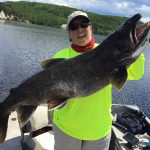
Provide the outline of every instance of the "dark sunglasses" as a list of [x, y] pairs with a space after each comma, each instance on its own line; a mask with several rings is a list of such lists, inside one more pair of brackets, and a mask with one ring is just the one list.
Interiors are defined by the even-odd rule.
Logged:
[[86, 28], [92, 23], [88, 22], [82, 22], [78, 23], [74, 23], [70, 24], [69, 29], [69, 30], [74, 31], [78, 29], [79, 27], [84, 28]]

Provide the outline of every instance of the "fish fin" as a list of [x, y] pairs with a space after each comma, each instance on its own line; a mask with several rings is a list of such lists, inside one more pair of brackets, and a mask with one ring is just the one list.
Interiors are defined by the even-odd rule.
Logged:
[[55, 58], [53, 59], [47, 59], [41, 62], [41, 64], [42, 68], [46, 69], [51, 66], [55, 64], [64, 60], [66, 59], [62, 58]]
[[127, 69], [124, 67], [120, 67], [118, 70], [113, 73], [111, 78], [109, 79], [111, 84], [118, 90], [122, 90], [121, 89], [127, 80], [128, 74], [127, 73]]
[[67, 102], [69, 100], [65, 99], [60, 99], [58, 100], [52, 100], [48, 102], [48, 110], [50, 111], [60, 108], [64, 107], [64, 106]]
[[0, 144], [2, 144], [5, 140], [7, 132], [8, 124], [8, 122], [9, 114], [5, 115], [7, 114], [4, 115], [0, 114]]
[[29, 121], [30, 117], [36, 109], [38, 107], [34, 105], [25, 105], [23, 106], [22, 106], [18, 108], [17, 108], [16, 112], [17, 110], [17, 115], [19, 122], [20, 126], [22, 127]]

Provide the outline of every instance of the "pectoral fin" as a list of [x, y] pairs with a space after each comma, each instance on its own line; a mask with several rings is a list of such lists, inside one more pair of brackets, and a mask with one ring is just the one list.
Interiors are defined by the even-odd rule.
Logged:
[[64, 58], [57, 58], [53, 59], [48, 59], [41, 62], [41, 64], [42, 68], [46, 69], [51, 66], [57, 63], [65, 60]]
[[127, 69], [125, 67], [121, 67], [118, 69], [115, 70], [117, 71], [114, 71], [109, 79], [110, 83], [118, 90], [122, 90], [121, 89], [127, 80], [128, 74], [127, 73]]
[[50, 111], [64, 107], [64, 106], [67, 102], [69, 100], [65, 99], [61, 99], [57, 100], [50, 100], [48, 103], [48, 110]]
[[38, 107], [36, 106], [32, 105], [34, 106], [30, 105], [26, 105], [26, 106], [19, 107], [16, 111], [17, 111], [17, 115], [19, 122], [22, 128], [24, 125], [25, 125], [30, 118], [30, 117], [36, 109]]

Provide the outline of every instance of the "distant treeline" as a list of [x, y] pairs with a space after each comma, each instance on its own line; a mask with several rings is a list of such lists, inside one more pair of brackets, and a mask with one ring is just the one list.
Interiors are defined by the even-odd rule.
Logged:
[[[51, 4], [40, 3], [34, 2], [27, 2], [22, 1], [18, 2], [0, 2], [0, 11], [2, 11], [3, 10], [5, 14], [10, 16], [12, 15], [14, 16], [13, 20], [16, 21], [21, 21], [26, 22], [28, 21], [33, 24], [46, 25], [46, 26], [59, 27], [63, 24], [66, 24], [66, 21], [69, 14], [78, 9], [62, 6]], [[94, 29], [94, 33], [104, 35], [110, 34], [113, 31], [121, 24], [126, 20], [127, 20], [127, 17], [112, 16], [104, 15], [100, 15], [88, 12], [87, 12], [92, 21], [93, 27]]]

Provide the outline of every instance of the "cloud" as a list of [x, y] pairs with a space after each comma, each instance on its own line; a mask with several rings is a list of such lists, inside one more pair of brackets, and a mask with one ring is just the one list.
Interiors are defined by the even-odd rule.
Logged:
[[146, 22], [150, 21], [150, 17], [145, 17], [141, 19], [141, 21]]
[[[78, 8], [92, 12], [100, 14], [108, 15], [123, 16], [131, 17], [133, 15], [137, 13], [141, 13], [143, 17], [142, 20], [143, 21], [145, 22], [146, 21], [149, 19], [150, 14], [150, 4], [148, 0], [145, 1], [145, 0], [142, 1], [139, 0], [139, 2], [138, 4], [136, 0], [128, 0], [124, 1], [120, 0], [106, 0], [108, 1], [100, 0], [91, 0], [87, 1], [83, 0], [82, 1], [78, 0], [78, 3], [72, 3], [72, 0], [69, 0], [69, 6], [75, 7]], [[147, 3], [145, 4], [144, 1]], [[148, 3], [149, 5], [146, 5]]]

